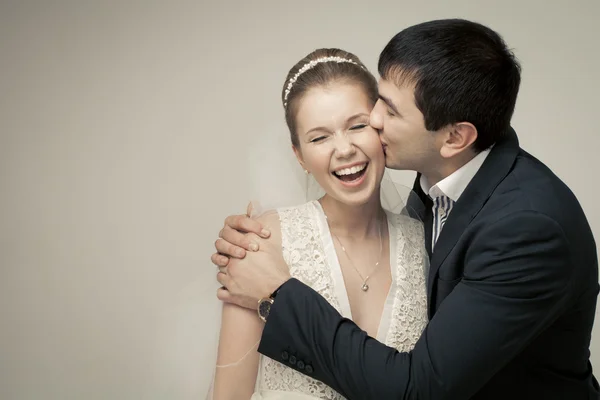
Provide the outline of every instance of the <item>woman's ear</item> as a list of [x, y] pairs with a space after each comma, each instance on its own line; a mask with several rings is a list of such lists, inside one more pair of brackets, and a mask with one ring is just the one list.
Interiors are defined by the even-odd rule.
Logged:
[[471, 145], [476, 141], [478, 134], [476, 127], [472, 124], [468, 122], [459, 122], [448, 127], [449, 131], [444, 140], [440, 153], [445, 158], [450, 158], [465, 151], [473, 146]]
[[307, 173], [311, 172], [307, 170], [305, 166], [305, 163], [303, 159], [301, 151], [294, 145], [292, 145], [292, 148], [297, 159], [303, 169], [306, 173]]

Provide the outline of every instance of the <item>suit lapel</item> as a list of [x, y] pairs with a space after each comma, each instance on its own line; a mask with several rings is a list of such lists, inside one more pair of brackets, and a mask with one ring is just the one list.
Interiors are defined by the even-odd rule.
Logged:
[[[454, 206], [437, 240], [434, 251], [430, 255], [430, 267], [428, 283], [428, 299], [431, 299], [433, 287], [440, 267], [461, 236], [472, 220], [479, 212], [500, 182], [504, 179], [512, 167], [519, 151], [519, 143], [514, 131], [511, 127], [509, 133], [503, 141], [496, 144], [481, 167]], [[430, 206], [429, 214], [431, 218], [425, 222], [429, 227], [429, 235], [426, 236], [429, 249], [431, 249], [431, 238], [432, 212]]]
[[429, 257], [431, 258], [432, 252], [431, 240], [433, 219], [432, 210], [433, 202], [429, 196], [422, 190], [420, 183], [421, 173], [418, 172], [413, 186], [413, 194], [409, 198], [407, 205], [409, 207], [413, 210], [417, 210], [419, 211], [414, 213], [419, 220], [424, 223], [425, 246]]
[[424, 228], [425, 240], [426, 250], [430, 259], [431, 259], [432, 255], [432, 236], [433, 220], [432, 205], [431, 201], [428, 208], [428, 211], [423, 220], [424, 224]]

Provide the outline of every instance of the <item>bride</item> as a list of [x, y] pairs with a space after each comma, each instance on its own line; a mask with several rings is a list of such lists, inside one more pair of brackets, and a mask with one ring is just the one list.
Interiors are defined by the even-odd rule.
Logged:
[[[345, 317], [351, 319], [372, 337], [403, 352], [411, 351], [427, 322], [425, 278], [428, 260], [424, 245], [423, 228], [419, 221], [386, 205], [382, 190], [385, 167], [385, 155], [376, 131], [369, 126], [369, 115], [378, 97], [377, 81], [355, 55], [338, 49], [319, 49], [306, 56], [290, 70], [283, 88], [282, 99], [294, 153], [305, 172], [313, 177], [325, 193], [321, 198], [298, 206], [280, 207], [257, 218], [272, 231], [270, 240], [278, 244], [293, 276], [316, 290]], [[264, 323], [256, 312], [226, 303], [223, 307], [216, 370], [209, 398], [217, 400], [237, 399], [342, 399], [340, 395], [324, 384], [310, 377], [312, 366], [293, 352], [281, 356], [307, 374], [302, 374], [256, 352]]]

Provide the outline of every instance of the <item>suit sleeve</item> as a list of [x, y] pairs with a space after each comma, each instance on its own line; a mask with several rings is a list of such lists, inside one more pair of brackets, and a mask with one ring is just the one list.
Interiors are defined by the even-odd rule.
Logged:
[[492, 376], [525, 348], [534, 338], [557, 318], [567, 301], [571, 277], [567, 240], [558, 224], [544, 215], [524, 210], [481, 228], [467, 251], [463, 279], [442, 303], [412, 352], [401, 353], [371, 338], [351, 321], [342, 317], [327, 301], [310, 288], [293, 279], [282, 286], [263, 332], [259, 352], [286, 365], [325, 383], [349, 399], [468, 399], [480, 389]]

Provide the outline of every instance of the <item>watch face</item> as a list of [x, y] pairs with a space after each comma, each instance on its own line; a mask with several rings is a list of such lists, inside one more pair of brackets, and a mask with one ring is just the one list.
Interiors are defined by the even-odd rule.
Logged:
[[265, 322], [269, 314], [272, 303], [272, 299], [266, 299], [262, 301], [261, 301], [258, 307], [258, 314], [262, 318]]

